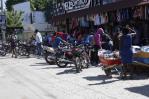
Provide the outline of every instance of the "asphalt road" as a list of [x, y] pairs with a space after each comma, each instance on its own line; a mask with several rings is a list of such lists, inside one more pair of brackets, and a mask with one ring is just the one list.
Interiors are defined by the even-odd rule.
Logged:
[[34, 58], [21, 58], [15, 59], [11, 58], [8, 56], [4, 57], [0, 57], [0, 99], [149, 99], [149, 80], [147, 76], [143, 76], [137, 75], [136, 76], [133, 80], [123, 80], [119, 79], [117, 75], [114, 75], [112, 79], [107, 77], [106, 77], [104, 73], [100, 67], [92, 67], [88, 69], [84, 69], [83, 72], [76, 74], [75, 71], [74, 67], [72, 66], [65, 68], [59, 68], [55, 65], [50, 65], [46, 64], [44, 60], [41, 57], [40, 59]]

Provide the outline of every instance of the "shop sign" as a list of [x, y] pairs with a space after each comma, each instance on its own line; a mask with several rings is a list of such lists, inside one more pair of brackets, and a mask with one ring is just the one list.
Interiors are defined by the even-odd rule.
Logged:
[[53, 5], [53, 10], [51, 14], [51, 15], [55, 16], [65, 14], [65, 10], [63, 4], [62, 3], [58, 3], [58, 4]]
[[65, 2], [63, 3], [64, 9], [65, 9], [67, 13], [72, 12], [79, 10], [86, 9], [84, 8], [89, 8], [91, 1], [92, 0], [71, 0], [67, 2]]

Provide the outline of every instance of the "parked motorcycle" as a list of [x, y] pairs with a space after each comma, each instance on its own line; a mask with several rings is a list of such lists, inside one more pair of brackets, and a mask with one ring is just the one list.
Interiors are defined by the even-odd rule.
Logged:
[[43, 46], [44, 56], [45, 59], [47, 63], [51, 65], [51, 64], [56, 63], [56, 55], [55, 57], [56, 53], [54, 49], [54, 48], [46, 46]]
[[6, 56], [6, 51], [4, 47], [2, 46], [4, 45], [0, 45], [0, 55], [2, 56]]
[[69, 64], [74, 64], [76, 69], [76, 71], [78, 74], [81, 70], [82, 72], [83, 64], [83, 63], [87, 63], [85, 62], [84, 61], [85, 58], [81, 55], [83, 55], [83, 48], [82, 50], [81, 46], [69, 46], [69, 47], [65, 49], [66, 48], [61, 48], [60, 52], [59, 50], [56, 56], [56, 64], [60, 67], [65, 67]]
[[84, 46], [83, 45], [75, 46], [70, 45], [72, 44], [64, 45], [66, 44], [62, 44], [58, 47], [60, 48], [54, 49], [51, 47], [45, 46], [43, 47], [45, 59], [48, 64], [51, 64], [56, 63], [58, 67], [63, 68], [67, 67], [68, 64], [74, 64], [76, 69], [76, 71], [77, 73], [83, 70], [81, 69], [84, 68], [88, 68], [90, 62], [88, 54], [87, 54]]
[[10, 53], [11, 53], [11, 47], [10, 43], [6, 42], [7, 43], [3, 43], [2, 45], [5, 50], [7, 54]]
[[29, 57], [30, 55], [30, 48], [31, 48], [30, 44], [29, 44], [25, 42], [18, 44], [17, 48], [18, 46], [18, 54], [22, 56], [25, 56]]

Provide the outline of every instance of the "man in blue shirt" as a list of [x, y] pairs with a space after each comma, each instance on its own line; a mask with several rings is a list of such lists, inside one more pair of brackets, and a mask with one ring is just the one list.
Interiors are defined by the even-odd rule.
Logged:
[[91, 34], [89, 34], [85, 36], [84, 39], [83, 43], [86, 45], [91, 45], [93, 41], [93, 35]]
[[54, 49], [59, 47], [59, 46], [61, 42], [66, 44], [68, 43], [64, 40], [58, 35], [57, 35], [52, 45], [52, 46]]

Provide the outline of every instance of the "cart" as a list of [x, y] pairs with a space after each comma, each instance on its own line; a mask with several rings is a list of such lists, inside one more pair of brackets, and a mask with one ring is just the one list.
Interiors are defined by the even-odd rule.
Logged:
[[119, 69], [118, 68], [122, 66], [121, 63], [121, 62], [120, 58], [111, 58], [113, 59], [109, 58], [106, 58], [99, 56], [99, 58], [102, 68], [107, 76], [111, 76], [112, 72], [112, 70], [116, 71], [116, 74], [117, 72], [120, 77], [121, 73]]

